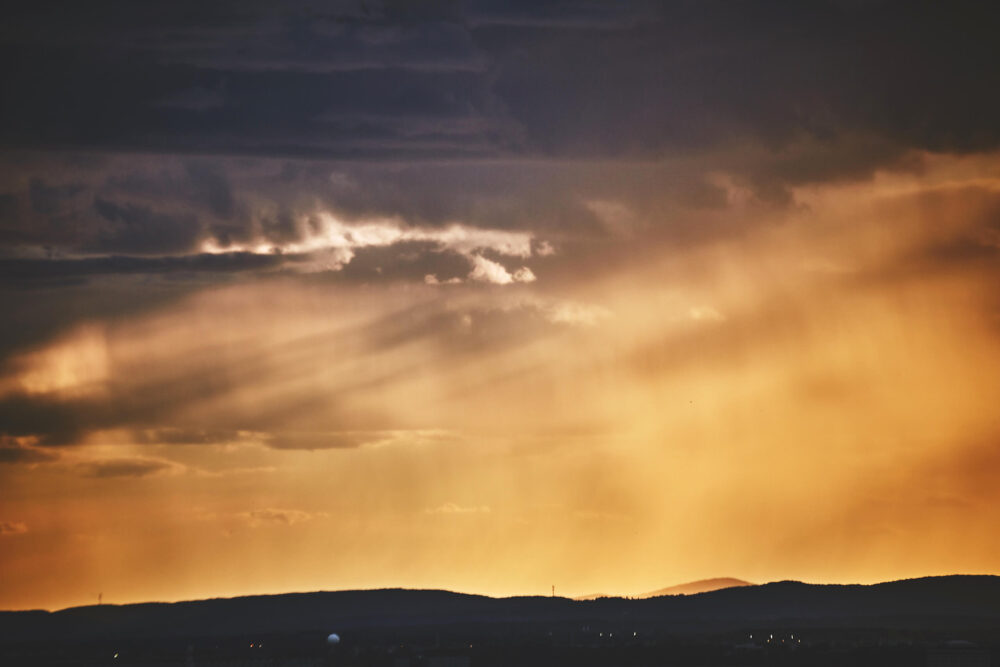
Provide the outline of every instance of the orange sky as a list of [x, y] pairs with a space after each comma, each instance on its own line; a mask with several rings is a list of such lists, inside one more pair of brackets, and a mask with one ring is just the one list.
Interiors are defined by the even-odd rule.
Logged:
[[[687, 212], [690, 225], [732, 226], [733, 233], [681, 246], [659, 238], [660, 213], [624, 198], [586, 202], [617, 242], [579, 247], [544, 232], [476, 240], [515, 260], [482, 284], [324, 283], [305, 271], [214, 285], [124, 316], [90, 318], [9, 361], [0, 377], [0, 393], [77, 407], [88, 425], [81, 443], [53, 450], [27, 436], [3, 436], [38, 459], [0, 467], [0, 609], [54, 608], [105, 601], [173, 600], [254, 593], [393, 586], [442, 588], [499, 595], [524, 594], [636, 594], [691, 579], [731, 575], [753, 581], [867, 582], [931, 574], [1000, 572], [999, 488], [1000, 311], [996, 287], [997, 213], [1000, 209], [1000, 154], [964, 158], [916, 153], [919, 169], [878, 173], [866, 179], [797, 188], [788, 207], [769, 206], [719, 173], [727, 207]], [[382, 219], [345, 220], [319, 210], [329, 221], [314, 243], [344, 232], [392, 242], [396, 222]], [[460, 248], [465, 231], [433, 239]]]

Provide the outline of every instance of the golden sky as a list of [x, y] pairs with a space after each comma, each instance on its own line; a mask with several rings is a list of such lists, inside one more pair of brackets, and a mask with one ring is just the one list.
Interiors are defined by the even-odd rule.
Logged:
[[[997, 268], [1000, 155], [959, 156], [912, 154], [919, 168], [879, 170], [869, 178], [796, 186], [787, 205], [771, 206], [721, 173], [715, 178], [726, 205], [671, 213], [623, 198], [585, 203], [611, 232], [599, 243], [568, 239], [553, 232], [407, 231], [414, 238], [489, 254], [509, 278], [464, 280], [327, 282], [305, 269], [206, 285], [134, 311], [83, 318], [43, 343], [22, 348], [5, 363], [0, 392], [23, 413], [44, 406], [54, 445], [23, 430], [2, 437], [19, 462], [0, 466], [0, 607], [9, 609], [117, 602], [369, 587], [441, 588], [498, 595], [527, 594], [636, 594], [678, 582], [724, 575], [762, 581], [867, 582], [931, 574], [1000, 572], [999, 486], [1000, 307]], [[351, 248], [398, 243], [400, 223], [381, 218], [344, 220], [331, 211], [316, 211], [304, 242], [350, 263]], [[682, 243], [663, 238], [661, 215], [686, 215], [685, 227], [710, 226], [730, 231]]]

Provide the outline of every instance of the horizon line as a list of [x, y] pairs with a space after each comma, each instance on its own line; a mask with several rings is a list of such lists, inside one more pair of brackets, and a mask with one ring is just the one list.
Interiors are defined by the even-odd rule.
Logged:
[[112, 607], [116, 608], [146, 605], [168, 605], [253, 598], [346, 593], [385, 592], [389, 591], [422, 593], [446, 593], [463, 596], [487, 598], [497, 600], [525, 598], [549, 598], [581, 603], [604, 599], [638, 600], [659, 597], [674, 597], [674, 595], [653, 596], [648, 595], [659, 590], [681, 587], [691, 584], [722, 579], [734, 579], [747, 582], [746, 584], [687, 594], [679, 593], [675, 595], [689, 597], [712, 593], [733, 588], [757, 588], [778, 584], [799, 584], [809, 586], [856, 586], [867, 587], [921, 580], [967, 577], [1000, 577], [1000, 574], [984, 573], [950, 573], [925, 575], [876, 581], [868, 583], [854, 582], [821, 582], [792, 579], [780, 579], [757, 583], [729, 576], [711, 577], [692, 580], [670, 585], [644, 593], [634, 595], [612, 594], [589, 594], [585, 600], [580, 596], [533, 594], [494, 595], [461, 591], [442, 588], [412, 588], [401, 586], [388, 586], [365, 588], [298, 590], [269, 593], [253, 593], [167, 600], [148, 600], [124, 602], [102, 602], [95, 604], [72, 605], [55, 609], [36, 607], [13, 609], [0, 609], [2, 614], [40, 612], [54, 614], [67, 611], [100, 607]]

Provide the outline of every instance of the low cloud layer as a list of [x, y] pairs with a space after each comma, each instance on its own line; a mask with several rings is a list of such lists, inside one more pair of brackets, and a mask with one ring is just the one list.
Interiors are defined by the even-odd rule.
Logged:
[[167, 461], [145, 458], [123, 458], [121, 459], [98, 460], [79, 464], [78, 468], [82, 476], [97, 479], [122, 478], [135, 477], [139, 478], [164, 472], [177, 467]]

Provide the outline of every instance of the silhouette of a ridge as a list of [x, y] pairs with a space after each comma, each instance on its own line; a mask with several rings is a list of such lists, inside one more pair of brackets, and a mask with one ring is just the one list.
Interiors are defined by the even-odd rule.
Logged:
[[639, 598], [648, 598], [673, 595], [691, 595], [729, 588], [751, 586], [751, 582], [729, 577], [722, 577], [699, 580], [656, 590], [640, 595]]
[[[754, 585], [750, 582], [730, 577], [721, 577], [688, 582], [641, 594], [635, 597], [642, 599], [670, 595], [690, 595], [739, 586], [745, 586]], [[572, 598], [579, 601], [594, 600], [609, 597], [624, 597], [619, 595], [611, 595], [603, 593], [593, 593]]]
[[0, 642], [117, 637], [154, 637], [243, 635], [250, 632], [272, 633], [380, 628], [488, 624], [515, 624], [620, 621], [624, 616], [638, 623], [675, 628], [678, 632], [790, 623], [803, 627], [901, 628], [996, 627], [1000, 619], [1000, 577], [985, 575], [956, 575], [895, 581], [871, 585], [822, 585], [788, 581], [725, 588], [704, 593], [636, 599], [611, 598], [583, 601], [548, 596], [496, 598], [437, 590], [390, 589], [286, 594], [179, 602], [75, 607], [54, 612], [42, 611], [0, 612]]

